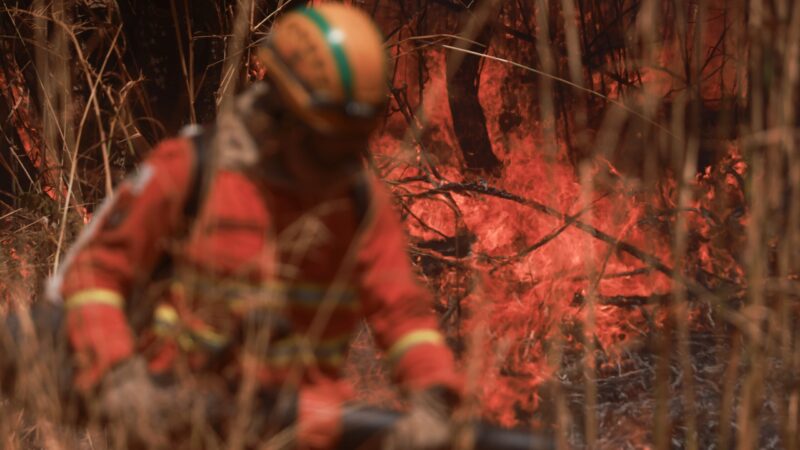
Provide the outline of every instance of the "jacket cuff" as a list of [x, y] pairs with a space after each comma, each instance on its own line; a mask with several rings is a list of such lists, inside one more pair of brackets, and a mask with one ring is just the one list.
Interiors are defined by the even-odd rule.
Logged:
[[460, 396], [462, 388], [461, 378], [455, 371], [453, 355], [449, 348], [444, 343], [426, 342], [414, 346], [406, 351], [394, 365], [394, 374], [404, 389], [411, 392], [418, 392], [434, 387], [446, 389]]
[[443, 336], [438, 330], [432, 329], [417, 329], [406, 333], [396, 340], [396, 341], [386, 352], [387, 358], [390, 364], [395, 364], [411, 349], [422, 344], [443, 344], [444, 340]]

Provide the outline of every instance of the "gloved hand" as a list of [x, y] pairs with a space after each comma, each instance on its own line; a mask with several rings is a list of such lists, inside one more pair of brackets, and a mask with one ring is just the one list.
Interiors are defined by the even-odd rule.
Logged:
[[102, 304], [88, 304], [69, 310], [67, 315], [66, 329], [69, 340], [74, 352], [77, 369], [74, 384], [79, 391], [85, 393], [97, 386], [105, 373], [115, 365], [128, 358], [133, 354], [133, 340], [126, 319], [122, 310], [113, 306]]
[[116, 444], [115, 448], [141, 448], [152, 449], [167, 448], [170, 423], [169, 416], [174, 410], [171, 406], [171, 399], [169, 393], [155, 386], [148, 372], [145, 361], [138, 357], [133, 357], [114, 367], [104, 376], [95, 394], [87, 398], [88, 407], [92, 417], [100, 421], [110, 433]]
[[384, 450], [430, 450], [447, 448], [451, 442], [453, 434], [453, 427], [450, 418], [457, 399], [455, 395], [444, 389], [432, 388], [412, 395], [410, 412], [397, 422], [384, 440], [383, 446]]

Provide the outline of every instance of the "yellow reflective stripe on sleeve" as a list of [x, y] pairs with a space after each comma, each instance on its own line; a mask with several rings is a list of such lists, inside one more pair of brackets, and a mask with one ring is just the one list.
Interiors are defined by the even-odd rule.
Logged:
[[203, 327], [189, 327], [182, 323], [177, 311], [172, 305], [162, 304], [156, 308], [154, 315], [155, 319], [154, 324], [154, 330], [158, 335], [165, 336], [176, 336], [180, 345], [184, 350], [191, 350], [196, 348], [198, 344], [208, 347], [215, 348], [222, 348], [230, 342], [229, 338], [209, 328]]
[[162, 304], [157, 307], [155, 313], [155, 317], [156, 321], [167, 324], [176, 324], [179, 320], [177, 312], [172, 306]]
[[65, 302], [65, 308], [69, 310], [86, 305], [95, 304], [101, 304], [121, 308], [124, 303], [124, 297], [119, 293], [109, 289], [86, 289], [76, 293], [67, 298]]
[[406, 334], [399, 339], [391, 346], [387, 352], [388, 361], [393, 364], [399, 360], [408, 350], [415, 346], [426, 343], [431, 343], [440, 344], [444, 342], [444, 338], [438, 330], [430, 329], [422, 329], [410, 332]]
[[216, 348], [221, 348], [227, 345], [230, 341], [230, 339], [224, 335], [207, 328], [196, 328], [194, 329], [190, 329], [190, 332], [195, 339], [200, 341], [204, 345]]

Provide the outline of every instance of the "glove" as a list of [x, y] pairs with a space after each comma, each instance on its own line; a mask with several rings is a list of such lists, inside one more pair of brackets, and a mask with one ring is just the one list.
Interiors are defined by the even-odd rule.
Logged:
[[77, 370], [74, 382], [76, 388], [83, 393], [87, 393], [98, 385], [104, 374], [113, 366], [130, 357], [133, 353], [133, 340], [123, 311], [111, 305], [99, 304], [87, 304], [71, 310], [67, 313], [66, 329], [69, 340], [74, 352]]
[[440, 388], [432, 388], [412, 395], [410, 412], [396, 423], [384, 441], [383, 446], [384, 450], [429, 450], [447, 448], [451, 442], [454, 430], [450, 422], [450, 417], [457, 400], [457, 396], [448, 390]]
[[140, 358], [129, 358], [124, 362], [117, 365], [104, 376], [95, 394], [86, 400], [93, 418], [98, 419], [110, 429], [111, 435], [117, 442], [115, 448], [138, 448], [155, 449], [166, 448], [169, 442], [168, 433], [171, 424], [168, 415], [172, 412], [169, 393], [155, 386], [147, 370], [145, 361]]

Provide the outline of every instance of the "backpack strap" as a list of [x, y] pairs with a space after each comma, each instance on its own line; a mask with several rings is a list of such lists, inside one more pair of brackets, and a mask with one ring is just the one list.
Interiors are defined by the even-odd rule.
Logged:
[[210, 162], [211, 161], [209, 148], [214, 134], [214, 129], [211, 125], [207, 127], [195, 126], [185, 128], [182, 134], [190, 139], [193, 145], [194, 155], [191, 179], [183, 209], [183, 216], [185, 227], [183, 231], [187, 233], [191, 230], [192, 223], [197, 216], [202, 205], [205, 194]]
[[366, 172], [362, 172], [357, 178], [351, 188], [350, 191], [354, 204], [354, 209], [356, 217], [356, 223], [360, 225], [365, 219], [371, 206], [372, 196], [369, 179]]
[[[214, 128], [192, 125], [186, 127], [181, 131], [181, 135], [191, 140], [194, 154], [190, 175], [190, 180], [182, 211], [182, 222], [173, 237], [179, 241], [187, 240], [204, 201], [208, 180], [211, 158], [210, 144], [214, 134]], [[151, 326], [156, 305], [157, 297], [147, 293], [149, 289], [145, 288], [140, 299], [128, 302], [127, 315], [132, 328], [138, 332]], [[175, 263], [174, 255], [168, 251], [163, 251], [159, 257], [146, 283], [151, 286], [168, 280], [174, 275]]]

